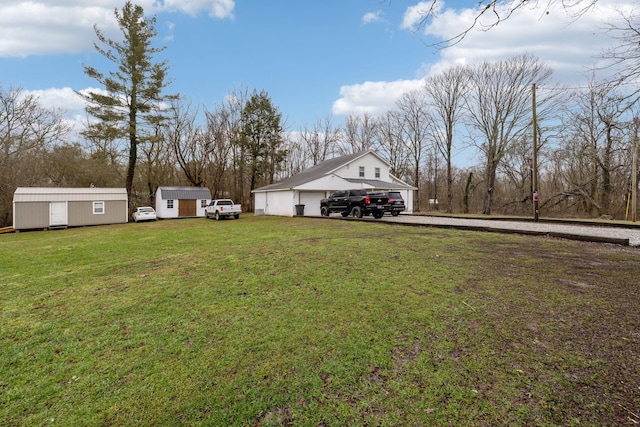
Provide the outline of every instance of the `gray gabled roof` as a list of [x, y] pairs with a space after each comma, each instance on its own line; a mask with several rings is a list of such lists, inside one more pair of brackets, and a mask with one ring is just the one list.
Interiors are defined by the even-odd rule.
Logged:
[[211, 194], [209, 189], [204, 187], [178, 187], [162, 186], [158, 188], [157, 194], [159, 194], [163, 200], [192, 200], [211, 199]]
[[[291, 189], [303, 184], [314, 181], [323, 177], [351, 162], [361, 157], [370, 153], [379, 157], [375, 152], [369, 151], [365, 151], [326, 160], [318, 164], [295, 175], [273, 184], [272, 184], [253, 190], [262, 192], [278, 190], [284, 190]], [[364, 181], [362, 180], [355, 180], [358, 182]]]

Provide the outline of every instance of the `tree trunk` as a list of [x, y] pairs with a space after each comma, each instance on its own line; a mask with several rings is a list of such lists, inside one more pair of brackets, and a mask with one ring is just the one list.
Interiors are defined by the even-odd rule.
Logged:
[[600, 215], [606, 215], [610, 214], [611, 198], [611, 178], [612, 148], [613, 144], [611, 132], [613, 127], [608, 123], [606, 135], [606, 143], [605, 150], [603, 154], [602, 169], [602, 198], [601, 202], [602, 208]]
[[453, 181], [452, 174], [451, 151], [450, 147], [447, 153], [447, 204], [446, 213], [453, 213]]
[[472, 184], [473, 174], [474, 173], [470, 172], [467, 178], [465, 188], [463, 199], [463, 212], [466, 214], [470, 213], [469, 212], [469, 197], [471, 190]]
[[135, 168], [137, 160], [137, 141], [135, 133], [129, 135], [130, 142], [129, 157], [126, 178], [126, 189], [128, 196], [129, 200], [134, 200], [132, 199], [133, 193], [132, 195], [133, 182], [135, 174]]
[[491, 215], [492, 204], [493, 200], [493, 194], [495, 182], [496, 170], [497, 165], [490, 162], [487, 166], [486, 185], [486, 190], [484, 203], [483, 208], [483, 215]]

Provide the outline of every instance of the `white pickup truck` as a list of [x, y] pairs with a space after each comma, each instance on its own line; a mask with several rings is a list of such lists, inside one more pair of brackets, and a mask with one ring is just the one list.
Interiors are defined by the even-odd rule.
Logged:
[[241, 205], [235, 203], [230, 199], [213, 199], [210, 203], [205, 209], [205, 214], [206, 218], [214, 218], [217, 220], [232, 216], [236, 219], [238, 219], [241, 212]]

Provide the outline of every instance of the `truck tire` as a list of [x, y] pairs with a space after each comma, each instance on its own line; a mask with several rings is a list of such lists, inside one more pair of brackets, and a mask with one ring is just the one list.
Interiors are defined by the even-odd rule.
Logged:
[[221, 217], [218, 211], [216, 211], [215, 214], [215, 220], [220, 220], [221, 218]]
[[346, 211], [345, 212], [341, 212], [341, 214], [344, 218], [345, 217], [349, 216], [350, 212]]
[[399, 212], [391, 212], [391, 215], [394, 216], [398, 216], [399, 214]]
[[239, 219], [240, 215], [239, 214], [235, 214], [234, 217], [235, 219]]
[[320, 210], [321, 216], [325, 216], [325, 217], [329, 216], [329, 212], [327, 207], [323, 206], [322, 208], [321, 206], [321, 212]]
[[356, 218], [362, 218], [363, 215], [362, 210], [360, 206], [354, 206], [351, 211], [351, 215]]
[[379, 219], [383, 217], [383, 213], [381, 212], [376, 212], [372, 214], [374, 218]]

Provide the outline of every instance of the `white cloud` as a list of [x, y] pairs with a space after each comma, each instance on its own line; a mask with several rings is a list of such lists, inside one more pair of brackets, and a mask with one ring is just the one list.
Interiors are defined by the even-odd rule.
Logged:
[[406, 92], [420, 88], [423, 84], [422, 80], [398, 80], [390, 82], [369, 82], [341, 87], [340, 92], [341, 98], [335, 101], [332, 108], [332, 113], [338, 115], [362, 114], [366, 113], [374, 116], [382, 114], [393, 108], [395, 101]]
[[[93, 50], [93, 41], [96, 37], [92, 26], [96, 24], [109, 37], [117, 31], [113, 10], [122, 8], [122, 0], [96, 0], [89, 3], [85, 0], [57, 0], [54, 5], [50, 0], [3, 0], [0, 4], [0, 57], [26, 57], [30, 55], [42, 55], [66, 53], [75, 53]], [[136, 3], [143, 7], [147, 14], [156, 14], [166, 12], [180, 12], [194, 16], [202, 12], [208, 13], [211, 17], [222, 19], [233, 18], [234, 0], [137, 0]]]
[[[60, 110], [63, 114], [65, 122], [72, 128], [72, 134], [79, 134], [85, 127], [87, 121], [95, 120], [91, 117], [88, 117], [85, 111], [85, 101], [75, 90], [69, 87], [62, 88], [53, 88], [42, 90], [23, 90], [24, 95], [31, 95], [36, 96], [41, 107], [51, 110]], [[92, 92], [106, 94], [105, 89], [95, 88], [86, 88], [79, 91], [82, 93]]]
[[444, 4], [440, 1], [433, 2], [431, 1], [424, 1], [426, 2], [421, 2], [413, 6], [408, 7], [403, 17], [403, 20], [400, 26], [403, 29], [414, 31], [420, 26], [426, 14], [430, 12], [439, 12]]
[[380, 10], [377, 10], [379, 11], [366, 13], [362, 18], [362, 23], [366, 25], [367, 24], [369, 24], [383, 21], [382, 14], [384, 13]]
[[160, 4], [159, 10], [175, 10], [183, 12], [191, 16], [195, 16], [204, 11], [208, 12], [209, 16], [220, 19], [233, 18], [233, 12], [235, 5], [235, 0], [163, 0], [165, 1], [154, 2], [154, 4]]
[[113, 11], [99, 6], [52, 6], [41, 3], [34, 3], [20, 2], [20, 3], [0, 5], [0, 56], [25, 57], [32, 54], [43, 54], [74, 53], [91, 47], [93, 38], [86, 35], [93, 34], [93, 23], [101, 23], [106, 30], [113, 26]]
[[[25, 93], [30, 94], [37, 97], [41, 106], [48, 109], [62, 108], [67, 111], [74, 110], [82, 110], [84, 107], [84, 101], [72, 88], [66, 87], [64, 88], [54, 88], [42, 90], [37, 90], [25, 91]], [[94, 89], [87, 89], [84, 91], [97, 91]]]
[[[598, 61], [597, 56], [615, 41], [602, 32], [603, 23], [620, 19], [620, 10], [628, 12], [633, 9], [633, 4], [619, 0], [598, 0], [597, 9], [584, 15], [577, 19], [559, 6], [548, 8], [549, 13], [539, 8], [523, 7], [508, 19], [488, 31], [473, 29], [460, 43], [439, 51], [440, 57], [437, 61], [423, 64], [416, 72], [417, 80], [409, 80], [369, 82], [340, 87], [340, 98], [333, 103], [333, 113], [337, 115], [360, 114], [365, 112], [376, 115], [393, 108], [396, 100], [406, 91], [422, 86], [422, 78], [439, 72], [450, 66], [479, 63], [485, 60], [503, 60], [524, 53], [532, 53], [552, 67], [556, 80], [570, 84], [582, 84]], [[452, 38], [470, 26], [477, 14], [477, 9], [448, 9], [442, 1], [436, 4], [437, 17], [422, 29], [424, 37], [429, 37], [427, 44]], [[407, 8], [400, 27], [414, 32], [433, 3], [426, 1]]]
[[[614, 19], [619, 19], [619, 14], [615, 11], [624, 8], [628, 9], [630, 4], [618, 1], [598, 0], [598, 9], [585, 14], [577, 19], [557, 3], [545, 9], [538, 7], [523, 7], [506, 20], [487, 31], [477, 28], [472, 29], [461, 42], [441, 51], [441, 60], [424, 68], [424, 73], [434, 73], [454, 64], [472, 64], [487, 60], [501, 60], [527, 52], [536, 55], [552, 67], [556, 78], [569, 83], [579, 80], [584, 80], [586, 74], [598, 61], [598, 54], [615, 42], [601, 30], [605, 17], [610, 22]], [[469, 28], [478, 13], [478, 9], [463, 9], [459, 10], [447, 9], [442, 7], [437, 18], [424, 28], [424, 35], [442, 40], [450, 39], [458, 35], [462, 29]], [[488, 25], [494, 22], [493, 14], [489, 15], [481, 19], [481, 24]]]

